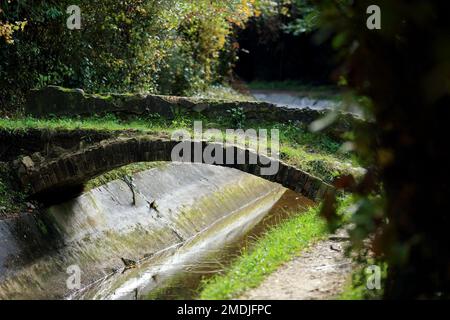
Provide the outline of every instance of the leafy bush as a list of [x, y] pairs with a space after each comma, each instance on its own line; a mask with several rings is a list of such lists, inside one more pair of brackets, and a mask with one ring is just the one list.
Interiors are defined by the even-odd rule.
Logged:
[[[1, 109], [13, 109], [22, 104], [24, 95], [30, 88], [45, 86], [51, 84], [69, 87], [79, 87], [91, 92], [124, 91], [182, 94], [197, 90], [219, 79], [218, 69], [223, 56], [230, 57], [235, 49], [230, 44], [229, 36], [235, 27], [243, 27], [247, 19], [255, 14], [256, 4], [254, 0], [211, 1], [169, 0], [104, 0], [100, 1], [78, 0], [47, 1], [13, 0], [2, 2], [0, 10], [0, 99]], [[68, 5], [78, 5], [81, 10], [81, 30], [69, 30], [66, 26]]]

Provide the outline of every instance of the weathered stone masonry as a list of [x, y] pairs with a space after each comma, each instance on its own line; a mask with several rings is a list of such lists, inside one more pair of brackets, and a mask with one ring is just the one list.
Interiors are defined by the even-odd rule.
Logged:
[[[101, 115], [111, 113], [125, 115], [158, 115], [172, 120], [179, 113], [190, 115], [200, 114], [209, 118], [230, 117], [227, 111], [237, 108], [242, 109], [247, 120], [274, 121], [284, 123], [292, 121], [297, 121], [307, 125], [325, 116], [327, 112], [309, 109], [298, 109], [283, 107], [279, 107], [269, 103], [253, 101], [246, 102], [204, 99], [170, 96], [130, 94], [113, 94], [107, 95], [87, 94], [81, 89], [67, 89], [55, 86], [50, 86], [40, 90], [32, 90], [27, 98], [26, 112], [34, 117], [63, 116], [84, 116]], [[340, 114], [337, 119], [326, 131], [337, 137], [361, 121], [348, 114]]]
[[[171, 155], [173, 147], [179, 142], [167, 139], [157, 139], [146, 136], [129, 138], [121, 138], [106, 140], [77, 151], [63, 154], [57, 158], [35, 162], [28, 156], [18, 159], [14, 164], [17, 174], [22, 184], [30, 188], [30, 195], [49, 194], [55, 189], [81, 185], [90, 179], [118, 167], [137, 162], [162, 161], [171, 161]], [[319, 200], [328, 192], [332, 191], [333, 187], [319, 179], [281, 161], [271, 158], [263, 160], [264, 155], [260, 155], [251, 150], [241, 148], [233, 145], [229, 146], [213, 143], [223, 148], [225, 158], [227, 148], [234, 148], [234, 165], [218, 164], [215, 165], [227, 166], [261, 177], [267, 180], [279, 183], [285, 187], [300, 193], [314, 200]], [[279, 169], [277, 173], [271, 176], [261, 175], [260, 169], [270, 160], [279, 162]], [[204, 150], [210, 143], [203, 141], [185, 141], [182, 143], [190, 143], [192, 148], [198, 147]], [[236, 164], [237, 154], [245, 154], [245, 164]], [[256, 156], [259, 164], [248, 164], [251, 156]], [[226, 163], [224, 158], [221, 162]]]

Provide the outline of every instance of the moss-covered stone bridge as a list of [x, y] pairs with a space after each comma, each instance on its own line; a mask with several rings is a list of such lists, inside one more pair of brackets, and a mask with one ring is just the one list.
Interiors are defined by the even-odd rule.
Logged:
[[[102, 141], [75, 151], [63, 153], [57, 157], [35, 161], [29, 156], [22, 157], [14, 162], [14, 168], [23, 186], [28, 188], [30, 195], [38, 196], [55, 194], [59, 191], [73, 187], [81, 186], [91, 179], [118, 167], [138, 162], [172, 161], [172, 150], [181, 142], [173, 140], [151, 136], [138, 136], [136, 137], [121, 137]], [[215, 160], [220, 155], [220, 159], [210, 164], [230, 167], [280, 184], [287, 188], [295, 191], [315, 200], [321, 199], [326, 193], [331, 191], [332, 187], [321, 180], [299, 169], [278, 160], [235, 145], [224, 145], [216, 142], [212, 143], [204, 141], [183, 141], [182, 143], [194, 150], [201, 150], [203, 155], [205, 148], [222, 151], [215, 154]], [[274, 174], [264, 175], [262, 169], [275, 165], [278, 170]], [[184, 156], [183, 162], [205, 162], [205, 158], [195, 159], [193, 153], [189, 160]], [[225, 158], [231, 154], [234, 159]]]

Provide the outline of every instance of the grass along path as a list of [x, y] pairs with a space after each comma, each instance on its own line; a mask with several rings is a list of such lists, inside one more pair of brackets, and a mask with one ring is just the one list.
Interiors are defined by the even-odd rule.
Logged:
[[[328, 229], [324, 220], [319, 216], [320, 210], [320, 206], [316, 206], [301, 214], [295, 216], [271, 228], [252, 245], [248, 248], [244, 248], [241, 255], [223, 272], [212, 277], [204, 281], [200, 288], [198, 298], [209, 300], [230, 299], [239, 298], [251, 289], [257, 287], [263, 283], [266, 278], [275, 272], [285, 263], [296, 257], [301, 256], [306, 249], [328, 236]], [[352, 200], [349, 196], [340, 200], [338, 211], [340, 215], [344, 216], [347, 209], [350, 205]]]
[[313, 207], [306, 212], [296, 216], [272, 228], [264, 235], [249, 249], [245, 249], [239, 257], [224, 273], [214, 276], [203, 283], [199, 295], [199, 299], [230, 299], [237, 298], [246, 291], [259, 285], [268, 275], [277, 270], [280, 265], [297, 255], [304, 249], [313, 242], [323, 238], [327, 235], [327, 230], [325, 222], [318, 216], [319, 207]]
[[253, 300], [325, 300], [338, 298], [343, 291], [345, 291], [346, 284], [350, 279], [353, 265], [352, 258], [345, 255], [345, 247], [349, 244], [348, 235], [346, 229], [342, 228], [332, 235], [313, 244], [309, 247], [299, 256], [282, 265], [278, 270], [267, 277], [261, 285], [245, 293], [240, 299]]

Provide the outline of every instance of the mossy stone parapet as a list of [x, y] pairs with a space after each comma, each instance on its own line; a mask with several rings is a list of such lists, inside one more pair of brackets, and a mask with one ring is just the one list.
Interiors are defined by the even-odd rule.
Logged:
[[[28, 114], [35, 117], [64, 116], [88, 116], [112, 113], [130, 115], [158, 115], [171, 119], [180, 113], [191, 115], [199, 114], [209, 117], [229, 117], [228, 111], [238, 108], [242, 109], [246, 119], [253, 120], [282, 122], [297, 121], [308, 124], [325, 116], [326, 111], [313, 110], [308, 108], [303, 109], [280, 107], [269, 103], [253, 101], [235, 101], [204, 99], [170, 96], [135, 94], [110, 94], [106, 95], [92, 94], [86, 94], [82, 89], [68, 89], [56, 86], [49, 86], [39, 90], [33, 90], [29, 93], [25, 109]], [[356, 119], [350, 114], [340, 114], [337, 121], [333, 126], [335, 131], [344, 131], [350, 129]]]
[[173, 118], [181, 112], [188, 114], [192, 114], [199, 113], [208, 115], [223, 114], [227, 110], [237, 107], [244, 107], [250, 111], [262, 108], [263, 110], [268, 108], [268, 104], [259, 102], [231, 102], [216, 100], [210, 100], [182, 97], [154, 95], [132, 94], [110, 94], [106, 95], [92, 94], [86, 94], [82, 89], [70, 89], [54, 86], [49, 86], [39, 90], [33, 90], [29, 93], [26, 105], [26, 110], [27, 114], [37, 117], [62, 116], [86, 116], [99, 115], [111, 113], [135, 115], [149, 115], [156, 114], [168, 118]]
[[68, 89], [56, 86], [49, 86], [39, 90], [31, 90], [28, 95], [25, 110], [27, 114], [37, 117], [64, 116], [85, 116], [98, 115], [110, 113], [121, 113], [141, 115], [146, 114], [157, 113], [163, 116], [173, 116], [173, 110], [170, 108], [180, 102], [172, 97], [167, 97], [152, 95], [111, 94], [110, 95], [86, 94], [82, 89]]

